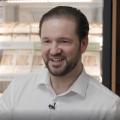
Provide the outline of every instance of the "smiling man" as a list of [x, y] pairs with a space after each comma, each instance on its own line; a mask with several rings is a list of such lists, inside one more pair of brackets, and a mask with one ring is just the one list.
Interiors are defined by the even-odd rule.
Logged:
[[42, 56], [46, 66], [46, 68], [40, 70], [40, 71], [33, 73], [29, 75], [23, 76], [13, 81], [3, 95], [0, 101], [0, 117], [3, 119], [9, 118], [15, 120], [22, 120], [26, 119], [33, 120], [31, 119], [38, 120], [98, 120], [115, 120], [116, 110], [116, 105], [119, 100], [119, 97], [113, 93], [101, 84], [86, 73], [83, 65], [81, 59], [82, 59], [82, 55], [85, 51], [87, 47], [88, 43], [89, 24], [85, 15], [78, 9], [66, 6], [59, 6], [52, 9], [45, 14], [40, 21], [39, 32], [41, 39], [42, 49], [41, 47]]
[[[69, 17], [71, 18], [62, 16], [63, 17], [54, 17], [50, 19], [45, 20], [42, 25], [41, 28], [41, 32], [40, 32], [42, 44], [42, 55], [46, 65], [50, 73], [52, 86], [56, 93], [58, 94], [66, 91], [72, 84], [77, 78], [81, 72], [83, 67], [81, 61], [81, 55], [85, 50], [87, 46], [88, 40], [87, 36], [85, 36], [82, 42], [80, 41], [78, 36], [76, 32], [76, 26], [75, 21], [71, 16]], [[72, 18], [71, 19], [71, 20], [68, 19]]]

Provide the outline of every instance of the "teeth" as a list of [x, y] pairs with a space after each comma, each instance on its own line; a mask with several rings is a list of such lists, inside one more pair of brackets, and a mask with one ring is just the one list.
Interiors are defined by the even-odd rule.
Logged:
[[62, 61], [63, 60], [59, 58], [56, 58], [51, 60], [57, 62]]

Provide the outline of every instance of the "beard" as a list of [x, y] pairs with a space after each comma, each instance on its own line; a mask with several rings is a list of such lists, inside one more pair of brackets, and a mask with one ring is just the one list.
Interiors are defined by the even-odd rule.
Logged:
[[54, 57], [52, 57], [53, 59], [56, 58], [62, 58], [62, 64], [59, 66], [57, 66], [51, 65], [51, 60], [52, 62], [51, 58], [46, 59], [48, 60], [43, 59], [45, 63], [46, 66], [51, 74], [55, 76], [63, 76], [67, 74], [73, 70], [77, 65], [80, 60], [81, 60], [81, 56], [80, 49], [77, 50], [75, 55], [69, 58], [68, 58], [64, 55], [54, 55]]

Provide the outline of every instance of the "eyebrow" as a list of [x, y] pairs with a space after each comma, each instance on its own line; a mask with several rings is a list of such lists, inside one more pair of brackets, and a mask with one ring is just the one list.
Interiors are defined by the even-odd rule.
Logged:
[[42, 38], [41, 36], [41, 40], [44, 39], [50, 39], [48, 37], [44, 37]]
[[57, 39], [60, 40], [66, 39], [72, 41], [72, 39], [68, 37], [61, 37]]

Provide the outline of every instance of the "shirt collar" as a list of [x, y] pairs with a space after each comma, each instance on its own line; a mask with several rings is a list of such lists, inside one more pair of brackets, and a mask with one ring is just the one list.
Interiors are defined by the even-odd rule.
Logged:
[[74, 82], [70, 89], [70, 91], [72, 91], [78, 94], [83, 97], [87, 96], [86, 95], [87, 90], [88, 86], [88, 78], [89, 80], [87, 73], [86, 75], [85, 69], [83, 69], [77, 80]]
[[45, 68], [41, 69], [41, 70], [37, 72], [37, 85], [42, 85], [40, 86], [45, 85], [49, 85], [50, 83], [49, 78], [50, 80], [50, 76], [48, 70]]
[[[78, 94], [83, 97], [87, 96], [86, 95], [87, 90], [88, 86], [88, 79], [89, 79], [87, 74], [86, 73], [84, 67], [83, 69], [77, 80], [76, 80], [70, 88], [66, 93], [70, 92], [74, 92]], [[50, 77], [49, 73], [47, 69], [44, 69], [42, 73], [38, 75], [40, 76], [38, 77], [39, 81], [39, 85], [43, 85], [50, 88], [51, 84], [50, 86]]]

